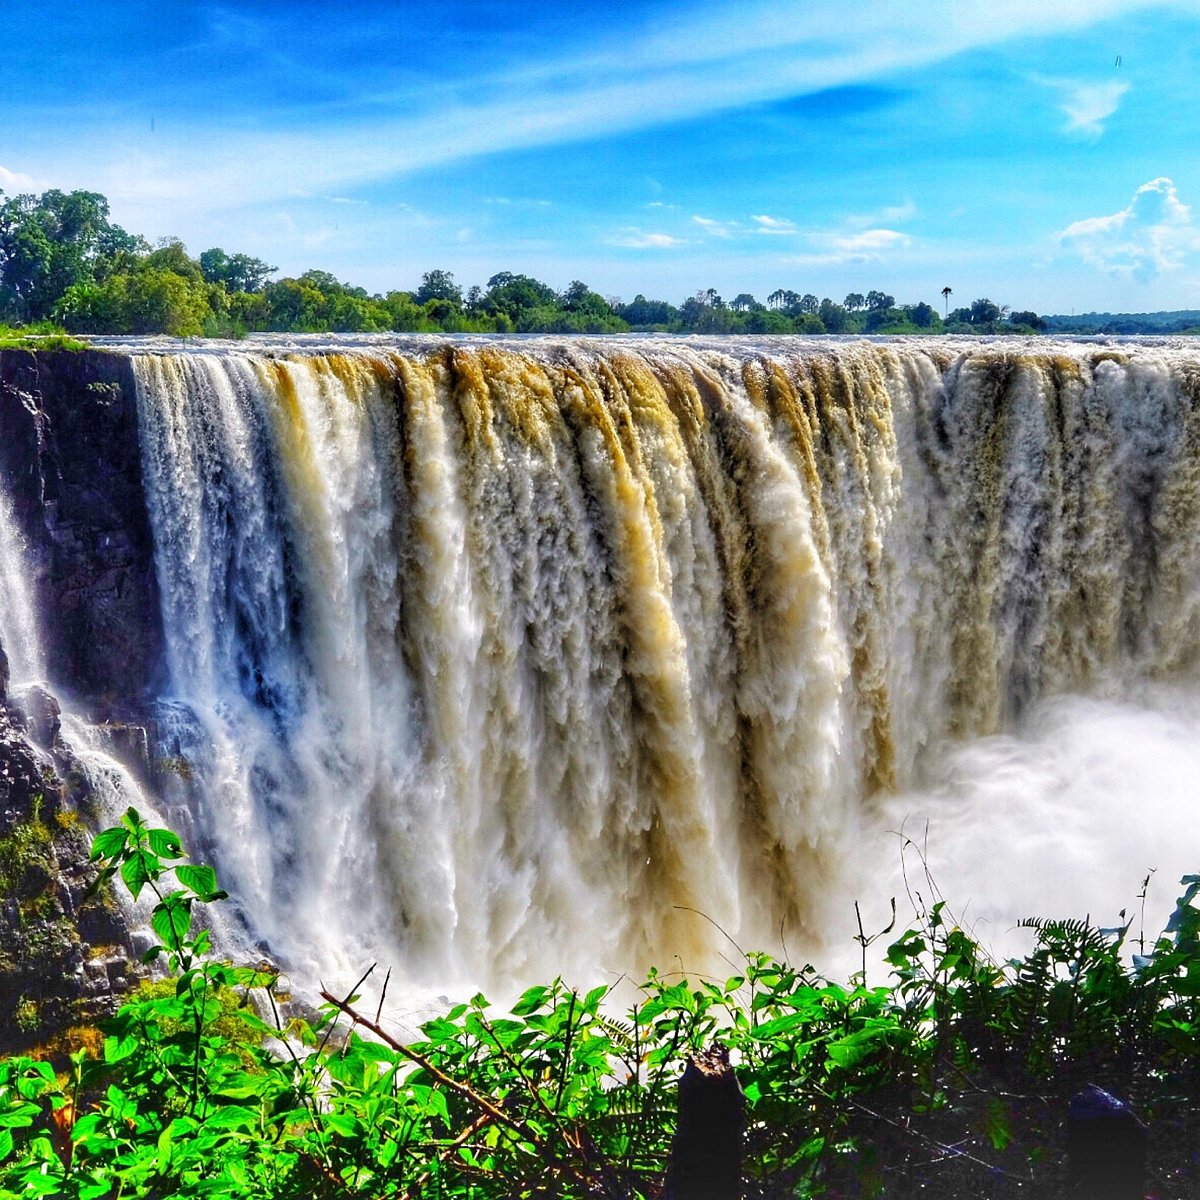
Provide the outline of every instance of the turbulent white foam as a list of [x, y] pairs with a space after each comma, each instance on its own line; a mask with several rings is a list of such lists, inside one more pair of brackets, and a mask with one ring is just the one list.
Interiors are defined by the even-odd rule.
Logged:
[[[1015, 927], [1021, 917], [1089, 917], [1099, 926], [1122, 925], [1121, 910], [1134, 920], [1131, 936], [1153, 938], [1162, 928], [1179, 891], [1178, 879], [1200, 867], [1200, 836], [1195, 819], [1200, 773], [1200, 690], [1157, 688], [1127, 702], [1070, 696], [1038, 704], [1016, 732], [977, 739], [945, 751], [930, 787], [889, 797], [877, 819], [875, 836], [845, 886], [880, 910], [888, 895], [898, 895], [902, 914], [909, 886], [929, 903], [934, 898], [915, 847], [906, 852], [907, 885], [901, 873], [901, 838], [910, 839], [925, 854], [932, 880], [957, 916], [995, 953], [1008, 956], [1029, 943], [1030, 934]], [[1147, 873], [1153, 872], [1144, 918], [1137, 897]]]

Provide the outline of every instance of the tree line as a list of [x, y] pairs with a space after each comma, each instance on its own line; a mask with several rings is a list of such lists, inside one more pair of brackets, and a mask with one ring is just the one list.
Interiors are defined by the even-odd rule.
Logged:
[[769, 334], [983, 332], [1039, 332], [1043, 326], [1036, 313], [1011, 311], [986, 299], [949, 311], [950, 287], [942, 290], [947, 303], [944, 319], [928, 302], [897, 304], [894, 297], [877, 290], [848, 294], [842, 302], [779, 288], [762, 302], [745, 291], [728, 302], [711, 287], [677, 305], [638, 293], [630, 303], [603, 296], [578, 279], [562, 291], [527, 275], [503, 271], [464, 291], [448, 270], [428, 270], [415, 289], [372, 294], [319, 269], [295, 277], [271, 278], [278, 269], [258, 258], [213, 247], [193, 258], [179, 239], [167, 238], [155, 245], [111, 222], [107, 198], [96, 192], [51, 190], [40, 195], [0, 196], [0, 322], [18, 325], [50, 323], [75, 333], [240, 336], [250, 332], [378, 332], [382, 331], [600, 334], [632, 331]]

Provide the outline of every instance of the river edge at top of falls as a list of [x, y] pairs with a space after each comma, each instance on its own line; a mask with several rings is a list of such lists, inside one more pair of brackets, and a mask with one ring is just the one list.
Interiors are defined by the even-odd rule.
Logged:
[[443, 346], [509, 348], [536, 353], [570, 345], [598, 350], [665, 350], [692, 349], [738, 357], [839, 349], [859, 345], [934, 350], [955, 355], [994, 350], [1041, 355], [1067, 350], [1139, 347], [1180, 350], [1200, 345], [1198, 338], [1175, 335], [1023, 335], [925, 334], [891, 335], [838, 334], [812, 335], [795, 334], [773, 335], [739, 334], [715, 335], [642, 332], [622, 334], [595, 335], [374, 332], [370, 333], [252, 333], [240, 339], [165, 336], [81, 335], [79, 339], [92, 349], [132, 354], [224, 353], [317, 354], [347, 350], [390, 350], [425, 353]]

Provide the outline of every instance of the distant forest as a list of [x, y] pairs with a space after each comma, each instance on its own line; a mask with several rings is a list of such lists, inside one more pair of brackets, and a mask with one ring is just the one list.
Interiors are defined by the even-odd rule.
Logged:
[[1200, 310], [1178, 310], [1173, 311], [1146, 313], [1103, 313], [1091, 312], [1078, 315], [1055, 315], [1042, 318], [1046, 331], [1065, 334], [1108, 334], [1112, 335], [1163, 334], [1200, 334]]
[[849, 293], [841, 302], [781, 287], [761, 300], [746, 292], [727, 300], [710, 287], [678, 304], [637, 294], [630, 302], [600, 295], [578, 279], [561, 292], [531, 276], [504, 271], [465, 291], [448, 270], [431, 269], [414, 289], [374, 294], [315, 269], [295, 277], [273, 278], [276, 268], [258, 258], [213, 247], [193, 258], [179, 239], [164, 239], [154, 246], [110, 221], [107, 198], [95, 192], [50, 190], [40, 195], [0, 196], [0, 322], [21, 327], [61, 328], [73, 333], [238, 337], [250, 332], [371, 332], [380, 331], [608, 333], [632, 331], [724, 333], [1038, 333], [1051, 325], [1032, 311], [1013, 311], [984, 297], [950, 310], [951, 287], [942, 288], [943, 314], [925, 300], [906, 304], [879, 290]]

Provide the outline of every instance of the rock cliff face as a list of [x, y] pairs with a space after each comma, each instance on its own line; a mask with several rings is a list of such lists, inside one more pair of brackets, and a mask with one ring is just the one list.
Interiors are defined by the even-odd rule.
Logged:
[[38, 612], [53, 614], [54, 628], [44, 631], [48, 676], [94, 711], [148, 696], [162, 677], [162, 637], [150, 530], [142, 484], [134, 386], [126, 357], [98, 351], [80, 353], [0, 351], [0, 473], [33, 558]]
[[[47, 676], [64, 698], [96, 720], [139, 721], [138, 711], [162, 676], [162, 638], [150, 532], [142, 488], [133, 384], [126, 358], [114, 354], [0, 351], [0, 478], [26, 545]], [[46, 1042], [71, 1026], [89, 1023], [110, 1010], [137, 976], [127, 924], [110, 894], [83, 900], [93, 870], [86, 863], [92, 827], [100, 820], [87, 772], [61, 734], [58, 700], [42, 686], [10, 687], [7, 661], [0, 654], [0, 1052]], [[117, 724], [117, 734], [129, 733], [129, 724]]]
[[86, 892], [95, 873], [88, 863], [93, 796], [87, 776], [61, 736], [58, 704], [46, 690], [32, 685], [15, 696], [0, 684], [0, 1052], [50, 1043], [66, 1028], [88, 1025], [112, 1011], [139, 974], [127, 924], [110, 891], [88, 898]]

